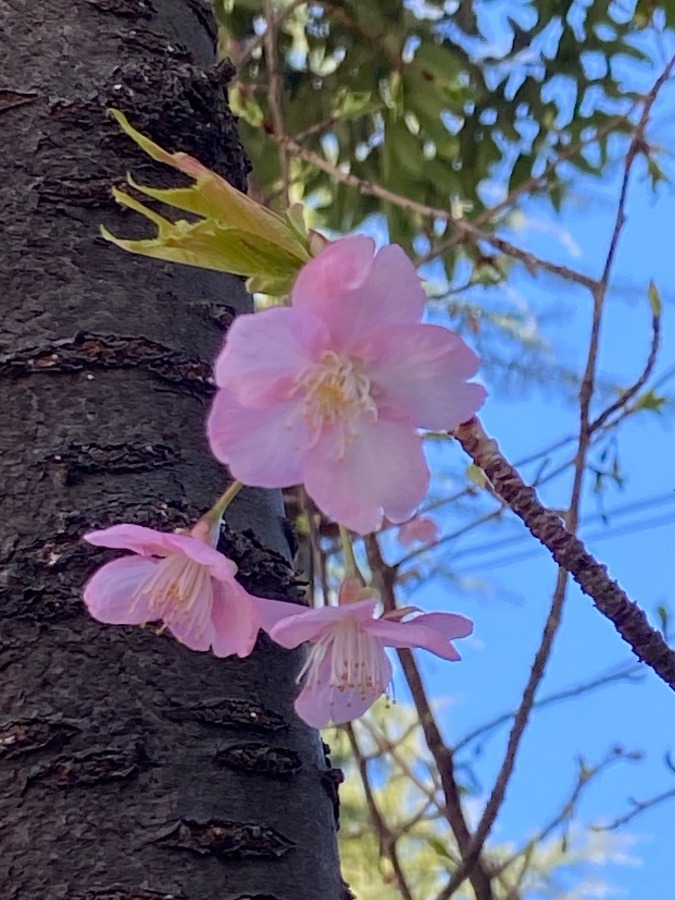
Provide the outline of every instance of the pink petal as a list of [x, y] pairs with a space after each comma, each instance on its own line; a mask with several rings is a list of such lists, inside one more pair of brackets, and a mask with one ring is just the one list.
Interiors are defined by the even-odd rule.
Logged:
[[230, 391], [223, 389], [217, 392], [207, 424], [207, 432], [212, 451], [217, 458], [228, 466], [233, 477], [249, 485], [265, 487], [285, 487], [302, 483], [304, 450], [311, 442], [300, 402], [296, 401], [279, 404], [265, 410], [241, 406]]
[[366, 368], [379, 404], [381, 400], [410, 417], [418, 427], [449, 431], [470, 418], [484, 402], [486, 391], [482, 386], [465, 380], [475, 374], [480, 360], [458, 335], [440, 326], [423, 324], [393, 325], [372, 335], [359, 344], [355, 352], [366, 360]]
[[204, 566], [208, 567], [212, 576], [223, 582], [231, 582], [237, 571], [235, 563], [204, 541], [186, 534], [172, 533], [165, 533], [163, 542], [166, 550], [185, 556]]
[[165, 603], [162, 613], [162, 619], [175, 638], [192, 650], [203, 651], [209, 650], [215, 638], [215, 631], [212, 619], [213, 597], [213, 583], [209, 571], [206, 567], [202, 567], [200, 584], [194, 588], [192, 595], [185, 598], [182, 602], [172, 603]]
[[414, 621], [437, 631], [447, 639], [460, 639], [470, 636], [474, 630], [473, 621], [459, 614], [438, 612], [436, 613], [426, 613], [417, 617]]
[[214, 592], [212, 614], [214, 633], [212, 645], [214, 654], [219, 657], [232, 656], [245, 657], [251, 654], [256, 641], [260, 625], [259, 617], [250, 597], [238, 584], [234, 588], [214, 583]]
[[438, 541], [439, 533], [439, 527], [437, 522], [431, 518], [417, 515], [407, 522], [403, 523], [398, 529], [397, 538], [400, 544], [407, 547], [416, 542], [419, 542], [425, 545], [433, 545]]
[[304, 611], [296, 615], [284, 618], [271, 628], [270, 634], [271, 638], [282, 646], [292, 649], [307, 641], [314, 642], [329, 631], [334, 626], [345, 619], [352, 618], [363, 623], [371, 619], [377, 604], [377, 599], [365, 599], [345, 606], [337, 607], [326, 606]]
[[367, 335], [376, 334], [391, 325], [414, 324], [419, 323], [424, 310], [425, 296], [421, 283], [414, 266], [398, 245], [389, 245], [380, 250], [373, 261], [369, 274], [362, 284], [349, 289], [342, 281], [343, 289], [339, 299], [322, 305], [320, 315], [329, 328], [334, 340], [334, 349], [358, 355], [353, 349]]
[[459, 653], [449, 641], [453, 638], [461, 638], [471, 633], [472, 625], [466, 618], [455, 614], [435, 613], [420, 616], [409, 622], [390, 621], [384, 618], [376, 619], [364, 626], [364, 630], [389, 646], [397, 648], [418, 648], [425, 649], [444, 659], [455, 661], [461, 658]]
[[360, 717], [386, 690], [392, 675], [391, 664], [383, 650], [383, 658], [382, 663], [383, 671], [388, 674], [386, 682], [367, 689], [348, 688], [339, 690], [330, 686], [331, 668], [330, 655], [319, 664], [318, 677], [319, 681], [311, 686], [304, 687], [295, 702], [295, 709], [298, 716], [311, 726], [317, 728], [327, 727], [331, 722], [338, 725]]
[[305, 470], [305, 487], [322, 511], [354, 531], [363, 534], [377, 530], [381, 525], [383, 513], [393, 522], [400, 522], [409, 518], [427, 493], [429, 474], [418, 433], [410, 423], [394, 421], [381, 417], [376, 421], [363, 414], [357, 423], [358, 433], [352, 438], [344, 439], [339, 426], [324, 428], [319, 439], [308, 452]]
[[333, 315], [332, 310], [342, 305], [345, 294], [360, 287], [369, 276], [372, 268], [375, 245], [373, 239], [360, 235], [352, 235], [331, 243], [301, 269], [294, 284], [291, 295], [292, 307], [297, 310], [312, 313], [320, 318], [329, 321]]
[[134, 555], [122, 557], [104, 565], [96, 571], [86, 584], [84, 590], [84, 601], [91, 615], [99, 621], [111, 624], [142, 624], [153, 619], [149, 612], [149, 597], [140, 597], [132, 600], [137, 589], [152, 573], [158, 561]]
[[229, 329], [225, 345], [216, 361], [215, 374], [217, 385], [235, 393], [239, 402], [246, 406], [263, 406], [286, 399], [297, 377], [301, 375], [318, 359], [329, 343], [328, 330], [322, 321], [312, 314], [295, 309], [283, 308], [272, 308], [253, 315], [245, 315], [237, 318]]
[[143, 556], [165, 556], [171, 549], [167, 542], [168, 534], [147, 527], [124, 523], [102, 530], [90, 532], [84, 535], [83, 539], [94, 545], [115, 549], [127, 549]]
[[295, 603], [252, 596], [252, 600], [257, 613], [260, 619], [260, 627], [269, 634], [275, 625], [279, 622], [292, 616], [296, 616], [308, 611], [306, 606]]

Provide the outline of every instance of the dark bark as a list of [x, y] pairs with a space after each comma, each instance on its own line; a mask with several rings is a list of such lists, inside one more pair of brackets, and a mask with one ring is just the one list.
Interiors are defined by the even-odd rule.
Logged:
[[[210, 366], [231, 313], [251, 308], [238, 279], [123, 254], [97, 236], [100, 221], [132, 237], [139, 224], [109, 201], [109, 187], [131, 166], [139, 178], [162, 179], [104, 113], [109, 105], [125, 110], [133, 124], [169, 149], [186, 149], [243, 188], [247, 166], [224, 95], [225, 70], [214, 70], [209, 11], [196, 0], [51, 0], [47, 4], [0, 0], [0, 122], [3, 267], [0, 271], [0, 493], [1, 696], [0, 725], [0, 896], [24, 900], [167, 898], [194, 900], [339, 900], [343, 896], [335, 847], [335, 785], [317, 734], [297, 720], [292, 709], [299, 658], [262, 639], [252, 657], [241, 662], [194, 653], [153, 629], [101, 626], [88, 617], [79, 598], [87, 575], [111, 555], [80, 542], [83, 531], [127, 520], [167, 529], [184, 526], [211, 504], [226, 485], [226, 473], [209, 455], [203, 431], [211, 393]], [[235, 501], [221, 545], [238, 562], [245, 587], [268, 596], [297, 598], [300, 593], [288, 564], [289, 548], [280, 495], [247, 489]]]

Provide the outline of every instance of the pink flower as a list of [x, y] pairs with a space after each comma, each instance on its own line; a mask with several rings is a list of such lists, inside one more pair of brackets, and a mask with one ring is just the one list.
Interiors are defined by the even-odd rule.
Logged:
[[431, 546], [437, 542], [439, 537], [439, 527], [437, 522], [433, 518], [416, 515], [411, 519], [400, 526], [398, 530], [397, 537], [398, 541], [404, 546], [409, 546], [414, 543], [418, 542], [424, 545]]
[[132, 550], [134, 555], [127, 555], [106, 564], [96, 571], [85, 586], [84, 600], [91, 615], [100, 621], [113, 624], [141, 624], [161, 620], [179, 641], [194, 650], [206, 651], [212, 648], [215, 655], [223, 657], [235, 654], [243, 658], [251, 653], [261, 624], [260, 603], [270, 604], [250, 596], [235, 579], [236, 565], [215, 549], [219, 529], [202, 519], [195, 526], [190, 534], [166, 533], [133, 524], [122, 524], [86, 534], [83, 539], [96, 546]]
[[270, 631], [271, 638], [286, 648], [293, 648], [308, 640], [313, 645], [300, 676], [308, 675], [295, 704], [296, 713], [311, 726], [321, 728], [333, 722], [339, 725], [359, 717], [386, 691], [392, 676], [392, 667], [383, 647], [424, 648], [445, 659], [458, 661], [460, 657], [450, 640], [469, 636], [473, 629], [472, 623], [461, 615], [446, 613], [422, 614], [406, 622], [400, 620], [413, 610], [404, 608], [374, 619], [374, 612], [379, 598], [372, 589], [362, 589], [357, 579], [349, 578], [341, 584], [338, 607], [326, 607], [305, 611], [282, 619]]
[[449, 430], [471, 417], [482, 404], [486, 393], [480, 385], [466, 382], [478, 369], [478, 358], [455, 333], [439, 326], [421, 323], [425, 298], [417, 272], [399, 246], [390, 245], [375, 253], [372, 239], [355, 235], [330, 244], [302, 268], [293, 287], [290, 308], [276, 308], [235, 319], [214, 369], [218, 390], [207, 426], [212, 452], [245, 484], [279, 488], [302, 482], [321, 510], [353, 530], [365, 534], [380, 527], [383, 514], [396, 523], [408, 519], [427, 492], [429, 476], [418, 428]]

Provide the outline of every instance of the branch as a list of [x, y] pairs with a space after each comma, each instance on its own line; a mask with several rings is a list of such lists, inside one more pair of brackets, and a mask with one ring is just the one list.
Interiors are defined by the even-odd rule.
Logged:
[[448, 900], [470, 874], [477, 864], [481, 851], [503, 802], [510, 779], [512, 775], [519, 746], [533, 708], [536, 691], [544, 675], [555, 637], [559, 628], [565, 597], [566, 573], [560, 568], [550, 610], [545, 624], [541, 643], [537, 651], [521, 702], [514, 718], [514, 723], [510, 733], [503, 762], [491, 793], [471, 842], [450, 881], [438, 896], [436, 900]]
[[[591, 137], [563, 149], [545, 168], [539, 175], [529, 177], [512, 189], [502, 201], [486, 209], [480, 214], [470, 221], [475, 227], [480, 228], [489, 223], [500, 213], [509, 209], [520, 196], [533, 193], [544, 187], [549, 177], [554, 174], [560, 164], [573, 158], [589, 146], [613, 132], [622, 124], [630, 124], [626, 114], [614, 117], [607, 122], [603, 127], [598, 129]], [[455, 246], [462, 241], [456, 235], [441, 242], [417, 260], [419, 266], [426, 263]]]
[[[567, 699], [580, 696], [584, 694], [617, 681], [637, 681], [640, 676], [636, 677], [639, 667], [638, 662], [617, 671], [602, 675], [587, 681], [548, 695], [535, 703], [532, 708], [541, 709]], [[454, 745], [453, 752], [456, 754], [483, 735], [488, 734], [515, 717], [517, 711], [512, 711], [497, 717], [475, 729]]]
[[620, 397], [613, 403], [602, 411], [589, 425], [591, 432], [595, 432], [603, 426], [611, 416], [626, 409], [630, 402], [648, 381], [654, 369], [657, 359], [660, 346], [661, 318], [659, 313], [653, 313], [652, 318], [652, 336], [650, 350], [648, 357], [642, 372], [633, 384], [626, 390], [622, 392]]
[[267, 96], [271, 114], [275, 137], [279, 138], [278, 149], [283, 188], [283, 205], [288, 207], [289, 197], [289, 168], [288, 153], [283, 140], [285, 136], [282, 97], [282, 88], [278, 65], [277, 31], [278, 23], [274, 13], [273, 0], [264, 0], [264, 11], [266, 23], [266, 28], [264, 34], [265, 58], [268, 72]]
[[675, 788], [671, 788], [645, 801], [629, 800], [634, 807], [631, 811], [604, 826], [591, 826], [593, 831], [598, 831], [596, 832], [615, 830], [629, 822], [641, 813], [659, 804], [664, 801], [675, 797]]
[[[426, 744], [438, 770], [445, 798], [445, 815], [452, 829], [463, 857], [472, 843], [472, 837], [465, 819], [455, 774], [453, 754], [444, 742], [427, 697], [418, 667], [411, 650], [401, 649], [397, 653], [413, 698]], [[395, 571], [384, 562], [377, 538], [374, 534], [366, 537], [365, 541], [369, 564], [386, 611], [397, 607], [394, 589]], [[481, 859], [479, 850], [473, 870], [469, 876], [478, 900], [493, 900], [491, 876]]]
[[345, 728], [358, 768], [369, 812], [378, 840], [380, 853], [388, 858], [392, 866], [400, 893], [404, 900], [414, 900], [399, 861], [396, 846], [396, 839], [385, 822], [377, 805], [369, 777], [367, 761], [361, 752], [352, 724], [347, 724]]
[[519, 874], [517, 888], [521, 885], [529, 867], [529, 863], [534, 852], [558, 827], [570, 821], [575, 812], [581, 795], [591, 782], [601, 774], [610, 766], [619, 761], [635, 759], [634, 754], [626, 753], [619, 748], [611, 750], [598, 764], [591, 767], [586, 766], [583, 760], [579, 759], [579, 770], [572, 791], [557, 813], [550, 820], [544, 827], [523, 846], [503, 862], [499, 870], [500, 874], [515, 863], [519, 858], [523, 857], [523, 866]]
[[319, 154], [301, 145], [291, 138], [272, 135], [276, 141], [284, 144], [294, 155], [321, 170], [336, 180], [349, 186], [368, 196], [373, 196], [423, 217], [448, 222], [460, 237], [460, 241], [466, 240], [483, 241], [523, 263], [530, 272], [542, 269], [565, 279], [591, 289], [596, 285], [595, 280], [566, 266], [556, 264], [540, 258], [502, 238], [485, 232], [468, 221], [454, 217], [452, 211], [431, 206], [396, 193], [377, 184], [361, 178], [330, 163]]
[[[265, 31], [261, 34], [257, 34], [250, 38], [242, 52], [232, 60], [233, 64], [238, 73], [249, 62], [253, 55], [263, 44], [265, 40]], [[274, 28], [276, 32], [281, 24], [300, 6], [306, 3], [308, 0], [294, 0], [290, 4], [279, 11], [278, 15], [273, 16]], [[268, 23], [273, 20], [267, 19]]]
[[549, 550], [556, 562], [570, 574], [603, 615], [610, 619], [621, 636], [631, 647], [638, 659], [650, 666], [665, 683], [675, 690], [675, 652], [666, 642], [661, 634], [650, 626], [644, 613], [609, 576], [605, 567], [596, 561], [577, 537], [566, 529], [560, 517], [542, 505], [533, 488], [526, 485], [518, 473], [503, 456], [496, 442], [488, 437], [476, 418], [456, 429], [455, 434], [465, 451], [486, 474], [496, 492], [524, 523], [532, 535]]

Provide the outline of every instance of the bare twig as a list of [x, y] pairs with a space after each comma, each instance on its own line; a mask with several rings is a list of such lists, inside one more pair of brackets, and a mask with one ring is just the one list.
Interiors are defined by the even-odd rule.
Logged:
[[598, 563], [576, 536], [566, 529], [559, 516], [542, 505], [533, 489], [525, 484], [520, 476], [502, 455], [496, 442], [487, 436], [477, 419], [473, 419], [457, 429], [455, 433], [467, 453], [485, 472], [497, 492], [526, 525], [528, 529], [549, 551], [558, 564], [568, 571], [601, 612], [612, 621], [616, 629], [631, 647], [638, 658], [652, 668], [666, 684], [675, 690], [675, 651], [669, 647], [662, 635], [648, 624], [645, 614], [608, 575], [605, 567]]
[[[551, 694], [534, 703], [533, 709], [542, 709], [567, 699], [578, 697], [584, 694], [618, 681], [636, 681], [640, 680], [639, 672], [641, 664], [635, 663], [613, 672], [598, 676], [590, 680]], [[453, 746], [453, 753], [457, 754], [479, 738], [494, 731], [501, 726], [506, 724], [516, 716], [516, 710], [499, 716], [473, 730]]]
[[391, 863], [400, 893], [404, 900], [414, 900], [414, 898], [401, 867], [396, 847], [396, 838], [387, 825], [378, 807], [368, 773], [368, 764], [361, 751], [352, 724], [347, 724], [345, 728], [358, 768], [370, 816], [378, 838], [380, 853], [388, 859]]
[[454, 217], [451, 210], [443, 209], [424, 204], [392, 191], [377, 184], [361, 178], [330, 163], [319, 154], [299, 144], [289, 137], [281, 138], [275, 135], [275, 140], [282, 142], [296, 156], [328, 174], [337, 181], [344, 183], [365, 195], [374, 196], [421, 216], [447, 222], [465, 240], [483, 241], [495, 247], [504, 253], [521, 262], [532, 272], [541, 269], [590, 289], [597, 284], [594, 280], [566, 266], [555, 264], [517, 246], [503, 238], [483, 231], [468, 221]]
[[503, 800], [512, 775], [519, 746], [533, 707], [536, 691], [543, 677], [555, 636], [559, 627], [565, 595], [565, 572], [560, 569], [551, 606], [544, 628], [542, 640], [534, 660], [532, 667], [509, 737], [503, 762], [473, 838], [459, 865], [448, 884], [439, 894], [437, 900], [446, 900], [451, 897], [467, 877], [471, 878], [471, 873], [476, 865], [481, 850], [489, 834]]
[[652, 319], [652, 335], [650, 351], [642, 373], [630, 387], [624, 391], [616, 401], [604, 409], [590, 424], [590, 428], [593, 433], [599, 429], [616, 413], [626, 409], [630, 402], [648, 381], [654, 369], [657, 360], [660, 344], [661, 318], [659, 314], [653, 314]]
[[284, 140], [285, 135], [282, 99], [283, 95], [278, 66], [278, 58], [277, 35], [278, 22], [274, 12], [273, 0], [264, 0], [264, 8], [266, 23], [266, 28], [264, 34], [264, 42], [268, 79], [267, 94], [274, 131], [274, 135], [278, 140], [278, 149], [283, 188], [283, 200], [284, 206], [288, 206], [289, 200], [289, 167], [288, 154]]
[[[232, 60], [237, 72], [241, 72], [242, 68], [249, 62], [255, 52], [263, 45], [265, 38], [265, 32], [252, 36], [240, 54]], [[274, 18], [274, 27], [277, 31], [281, 25], [298, 7], [304, 5], [309, 0], [295, 0], [279, 11], [279, 12]]]
[[630, 800], [633, 807], [629, 812], [606, 825], [602, 826], [598, 825], [592, 826], [592, 830], [600, 832], [605, 831], [616, 830], [629, 822], [643, 812], [667, 800], [675, 797], [675, 788], [671, 788], [644, 801]]
[[[444, 742], [427, 697], [418, 667], [411, 650], [396, 650], [411, 692], [427, 747], [438, 769], [445, 798], [445, 813], [463, 857], [473, 840], [462, 809], [459, 789], [455, 776], [453, 754]], [[369, 535], [365, 540], [369, 563], [376, 585], [380, 592], [385, 610], [396, 609], [396, 600], [394, 588], [395, 571], [385, 564], [376, 535]], [[493, 896], [491, 875], [479, 856], [469, 877], [478, 900], [492, 900]]]
[[380, 755], [388, 754], [405, 775], [426, 798], [428, 803], [438, 806], [435, 799], [435, 795], [438, 788], [436, 784], [426, 785], [418, 776], [414, 770], [400, 754], [396, 746], [377, 730], [367, 719], [363, 719], [360, 725], [367, 731], [377, 747]]
[[587, 766], [583, 761], [579, 759], [579, 770], [572, 791], [557, 813], [522, 847], [516, 851], [502, 863], [499, 869], [500, 874], [513, 865], [518, 859], [522, 858], [523, 865], [517, 879], [516, 888], [520, 888], [528, 870], [530, 861], [535, 850], [560, 826], [570, 822], [575, 813], [577, 805], [582, 794], [590, 784], [595, 779], [614, 763], [635, 758], [632, 754], [626, 753], [620, 749], [613, 749], [597, 764], [591, 767]]
[[[551, 175], [555, 174], [556, 170], [561, 163], [572, 159], [585, 149], [604, 137], [616, 131], [618, 127], [624, 124], [630, 124], [626, 114], [614, 117], [585, 140], [576, 143], [560, 151], [555, 159], [551, 160], [540, 174], [526, 179], [512, 189], [502, 201], [487, 208], [470, 222], [476, 227], [480, 228], [494, 220], [496, 216], [512, 207], [517, 199], [522, 196], [531, 194], [543, 188]], [[461, 237], [454, 235], [433, 247], [429, 252], [418, 258], [417, 263], [421, 265], [432, 260], [461, 242]]]
[[661, 88], [668, 78], [675, 63], [675, 54], [644, 99], [644, 105], [627, 152], [615, 219], [601, 278], [589, 286], [593, 297], [593, 316], [586, 365], [580, 390], [580, 415], [579, 436], [571, 498], [565, 527], [559, 517], [541, 505], [534, 490], [526, 485], [501, 454], [496, 442], [488, 438], [477, 419], [460, 426], [455, 433], [465, 450], [485, 473], [496, 491], [523, 520], [532, 534], [546, 546], [560, 567], [551, 606], [540, 645], [512, 727], [502, 765], [468, 851], [438, 900], [447, 900], [470, 874], [477, 861], [503, 801], [514, 767], [519, 745], [532, 709], [537, 688], [543, 677], [564, 606], [568, 572], [593, 600], [597, 608], [609, 618], [640, 659], [648, 663], [671, 688], [675, 690], [675, 654], [660, 633], [650, 627], [644, 613], [608, 575], [606, 569], [593, 558], [576, 536], [587, 453], [592, 440], [590, 410], [595, 384], [603, 309], [612, 268], [625, 219], [625, 209], [632, 166], [637, 156], [647, 148], [645, 132], [651, 110]]

